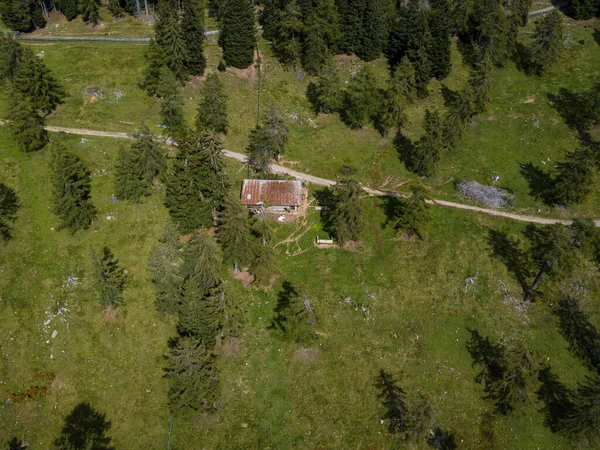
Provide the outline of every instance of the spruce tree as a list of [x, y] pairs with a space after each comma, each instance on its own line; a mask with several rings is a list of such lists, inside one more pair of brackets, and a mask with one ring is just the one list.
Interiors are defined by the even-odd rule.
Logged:
[[161, 73], [161, 80], [158, 89], [163, 98], [160, 107], [160, 115], [163, 123], [169, 131], [169, 135], [177, 141], [182, 140], [188, 131], [183, 109], [184, 103], [183, 99], [178, 90], [178, 84], [176, 79], [172, 72], [163, 69]]
[[441, 120], [438, 112], [426, 110], [424, 128], [425, 126], [425, 133], [415, 144], [411, 155], [408, 162], [407, 168], [420, 176], [431, 176], [434, 172], [437, 165], [441, 157], [441, 152], [443, 148], [442, 127]]
[[344, 122], [352, 128], [362, 128], [367, 121], [376, 113], [377, 106], [379, 102], [376, 79], [370, 66], [364, 65], [356, 76], [349, 81], [347, 88], [344, 93], [344, 101], [342, 115]]
[[180, 254], [179, 234], [173, 224], [169, 222], [164, 231], [148, 262], [148, 270], [151, 276], [157, 295], [155, 302], [157, 309], [168, 314], [174, 314], [178, 313], [180, 307], [181, 297], [180, 293], [183, 279], [179, 272], [183, 260]]
[[338, 68], [333, 59], [328, 59], [320, 73], [316, 85], [314, 82], [310, 82], [307, 89], [307, 97], [313, 106], [316, 113], [322, 113], [326, 114], [339, 111], [342, 107], [342, 99], [343, 95], [341, 87], [342, 86]]
[[263, 37], [267, 40], [272, 41], [277, 38], [278, 28], [283, 17], [283, 11], [287, 4], [287, 0], [263, 0], [262, 22], [263, 26]]
[[6, 116], [11, 134], [19, 149], [24, 152], [38, 151], [45, 147], [48, 142], [47, 132], [44, 128], [44, 118], [38, 114], [38, 110], [28, 97], [25, 97], [17, 93], [13, 93]]
[[439, 80], [446, 78], [449, 75], [452, 68], [451, 55], [451, 25], [449, 13], [450, 9], [450, 0], [434, 0], [430, 2], [431, 10], [429, 20], [429, 26], [432, 36], [432, 42], [430, 51], [428, 55], [431, 62], [431, 74]]
[[123, 269], [119, 266], [119, 261], [108, 247], [104, 246], [100, 255], [93, 251], [93, 261], [95, 273], [95, 288], [103, 306], [108, 307], [117, 307], [123, 303], [123, 292], [127, 278], [127, 271]]
[[93, 25], [97, 25], [100, 20], [99, 12], [98, 8], [99, 8], [98, 0], [79, 0], [79, 10], [81, 14], [82, 18], [84, 22], [89, 23]]
[[52, 112], [58, 105], [62, 104], [65, 94], [64, 88], [60, 85], [41, 59], [33, 55], [31, 50], [25, 49], [23, 56], [15, 76], [13, 84], [15, 90], [24, 96], [28, 97], [34, 107], [46, 115]]
[[362, 23], [366, 8], [367, 0], [336, 0], [336, 3], [339, 15], [340, 27], [342, 35], [340, 45], [342, 50], [347, 54], [354, 53], [360, 45], [363, 37], [362, 28]]
[[392, 70], [392, 74], [388, 83], [388, 87], [383, 93], [382, 101], [376, 112], [375, 123], [377, 129], [382, 135], [386, 135], [390, 128], [402, 126], [405, 120], [405, 108], [413, 101], [416, 96], [416, 85], [414, 68], [406, 56], [405, 56], [399, 66]]
[[[188, 72], [186, 65], [188, 61], [188, 49], [184, 34], [177, 10], [177, 6], [170, 6], [175, 9], [169, 12], [164, 18], [159, 19], [160, 26], [155, 30], [157, 43], [161, 46], [165, 56], [165, 64], [180, 82], [184, 81], [187, 78]], [[167, 6], [162, 7], [167, 9]]]
[[[378, 58], [381, 54], [389, 33], [389, 26], [390, 20], [388, 16], [389, 6], [388, 0], [369, 0], [364, 3], [364, 12], [362, 13], [362, 18], [359, 31], [360, 35], [355, 51], [358, 56], [365, 61], [371, 61]], [[358, 10], [353, 12], [360, 18], [361, 14]]]
[[349, 241], [354, 241], [358, 240], [363, 227], [363, 222], [362, 218], [363, 210], [361, 198], [362, 190], [358, 183], [352, 180], [342, 180], [335, 185], [333, 189], [333, 197], [334, 201], [330, 217], [331, 227], [331, 232], [340, 245], [342, 245]]
[[78, 0], [57, 0], [55, 3], [58, 8], [69, 22], [77, 16], [78, 12]]
[[266, 112], [263, 120], [264, 124], [251, 131], [248, 150], [249, 155], [248, 160], [249, 165], [253, 167], [258, 171], [262, 173], [269, 173], [271, 164], [285, 151], [285, 147], [289, 130], [282, 115], [277, 110], [275, 107], [271, 107]]
[[[483, 60], [475, 64], [474, 70], [471, 72], [465, 94], [468, 99], [468, 104], [472, 109], [472, 115], [486, 111], [492, 97], [492, 84], [490, 59], [484, 58]], [[459, 105], [463, 107], [467, 105]]]
[[262, 215], [259, 214], [254, 216], [254, 222], [252, 226], [252, 231], [254, 238], [254, 256], [250, 268], [250, 272], [254, 277], [254, 283], [259, 286], [265, 287], [270, 286], [273, 281], [279, 274], [279, 269], [274, 248], [273, 249], [272, 240], [273, 234], [270, 226], [266, 214]]
[[80, 229], [88, 229], [96, 216], [96, 210], [91, 201], [91, 174], [89, 170], [78, 156], [65, 150], [62, 143], [58, 142], [53, 149], [52, 162], [55, 212], [60, 219], [60, 228], [67, 228], [73, 233]]
[[559, 163], [557, 167], [557, 173], [553, 180], [553, 185], [551, 189], [551, 197], [553, 201], [560, 205], [571, 205], [583, 202], [593, 189], [594, 182], [595, 162], [595, 156], [591, 146], [583, 145], [579, 149], [568, 153], [565, 161]]
[[475, 115], [474, 104], [473, 106], [474, 96], [468, 88], [458, 93], [448, 106], [448, 111], [445, 117], [443, 127], [443, 144], [445, 149], [452, 150], [463, 135], [466, 123]]
[[402, 229], [410, 235], [415, 235], [422, 239], [426, 237], [428, 228], [432, 219], [431, 207], [425, 202], [430, 198], [424, 188], [420, 186], [413, 186], [411, 197], [399, 199], [394, 214], [396, 221], [394, 225], [396, 229]]
[[147, 186], [157, 181], [164, 181], [166, 173], [166, 159], [161, 146], [154, 138], [149, 129], [146, 125], [142, 125], [133, 136], [134, 140], [131, 146], [133, 156], [133, 162], [135, 166], [139, 168], [139, 171], [142, 175]]
[[269, 328], [275, 331], [281, 338], [290, 340], [297, 343], [304, 342], [309, 342], [317, 338], [314, 329], [317, 323], [317, 318], [316, 313], [307, 295], [299, 293], [289, 281], [284, 281], [281, 290], [278, 295], [278, 301], [274, 311], [275, 315]]
[[14, 190], [0, 181], [0, 245], [6, 242], [12, 238], [12, 232], [13, 228], [12, 225], [16, 220], [17, 216], [16, 215], [20, 205], [18, 198]]
[[220, 395], [220, 385], [218, 372], [215, 366], [215, 356], [206, 346], [198, 336], [186, 336], [180, 338], [175, 345], [171, 348], [167, 357], [168, 364], [165, 370], [170, 383], [169, 398], [172, 409], [177, 410], [183, 410], [188, 409], [209, 411], [217, 408]]
[[229, 196], [225, 201], [224, 206], [217, 219], [218, 226], [217, 231], [217, 239], [223, 251], [224, 260], [233, 264], [235, 273], [242, 267], [247, 265], [252, 261], [253, 251], [252, 238], [249, 223], [248, 209], [241, 203], [237, 197]]
[[256, 20], [254, 11], [249, 0], [228, 0], [221, 9], [221, 33], [219, 37], [219, 44], [223, 49], [223, 55], [227, 65], [242, 69], [249, 67], [254, 62], [254, 51], [256, 44]]
[[562, 53], [564, 36], [564, 29], [561, 14], [556, 10], [543, 17], [540, 21], [535, 24], [533, 44], [529, 51], [529, 60], [530, 70], [537, 75], [543, 75], [549, 67], [556, 63]]
[[227, 112], [228, 98], [222, 83], [216, 74], [209, 74], [201, 89], [201, 98], [196, 119], [196, 129], [198, 133], [205, 131], [212, 131], [218, 133], [227, 134], [228, 126], [228, 116]]
[[[185, 280], [194, 279], [193, 284], [189, 284], [194, 290], [194, 297], [202, 297], [207, 295], [221, 283], [221, 278], [222, 254], [220, 249], [213, 238], [209, 236], [206, 232], [201, 231], [193, 234], [183, 254], [184, 261], [180, 273]], [[184, 292], [182, 302], [185, 303], [185, 295]]]
[[17, 40], [7, 36], [0, 36], [0, 85], [5, 81], [11, 81], [17, 72], [24, 55], [23, 47], [19, 43]]
[[533, 0], [513, 0], [509, 6], [510, 14], [515, 18], [516, 22], [519, 27], [524, 27], [528, 22], [528, 17], [529, 11], [533, 3]]
[[495, 65], [504, 65], [512, 50], [511, 45], [512, 41], [510, 37], [510, 22], [500, 2], [493, 0], [487, 1], [474, 2], [474, 9], [471, 17], [472, 25], [472, 45], [475, 45], [482, 50], [483, 56], [487, 58]]
[[340, 39], [340, 32], [334, 0], [314, 0], [314, 1], [302, 3], [304, 22], [304, 33], [302, 45], [302, 66], [309, 74], [317, 75], [335, 53]]
[[197, 175], [198, 184], [204, 197], [210, 200], [213, 210], [218, 211], [223, 207], [225, 198], [230, 185], [225, 169], [225, 158], [221, 141], [217, 135], [213, 133], [209, 133], [200, 136], [196, 144], [198, 152], [200, 166]]
[[577, 20], [588, 20], [592, 18], [597, 14], [600, 7], [598, 0], [571, 0], [567, 8], [567, 13], [572, 17]]
[[159, 87], [161, 75], [166, 65], [166, 57], [163, 49], [154, 38], [150, 38], [150, 42], [145, 54], [146, 66], [144, 69], [142, 79], [139, 84], [140, 89], [144, 90], [149, 96], [159, 96]]
[[206, 66], [206, 59], [204, 55], [204, 43], [205, 39], [204, 32], [204, 3], [200, 0], [189, 0], [184, 2], [182, 23], [181, 25], [187, 49], [184, 63], [188, 73], [192, 75], [203, 76]]
[[273, 35], [272, 44], [272, 48], [275, 55], [281, 63], [294, 69], [298, 64], [300, 60], [302, 48], [302, 39], [304, 28], [300, 6], [297, 0], [291, 0], [284, 8], [276, 25]]
[[47, 24], [38, 2], [34, 0], [4, 0], [0, 2], [0, 17], [5, 25], [14, 31], [23, 32], [30, 32], [35, 29], [42, 28]]
[[119, 150], [115, 167], [115, 194], [119, 199], [130, 200], [134, 202], [139, 202], [141, 197], [148, 194], [148, 186], [140, 169], [135, 163], [135, 156], [133, 150], [130, 148], [122, 146]]

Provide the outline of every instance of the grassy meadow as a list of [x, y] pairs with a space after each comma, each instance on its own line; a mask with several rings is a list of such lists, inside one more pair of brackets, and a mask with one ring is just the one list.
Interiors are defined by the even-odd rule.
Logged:
[[[553, 368], [561, 382], [572, 389], [590, 373], [572, 356], [558, 330], [551, 295], [545, 295], [526, 312], [516, 311], [522, 289], [503, 264], [491, 256], [488, 234], [492, 228], [518, 237], [525, 226], [515, 222], [461, 211], [436, 209], [429, 237], [424, 241], [399, 236], [389, 225], [383, 199], [366, 199], [365, 226], [360, 246], [354, 250], [320, 249], [313, 244], [316, 236], [326, 236], [318, 213], [311, 209], [305, 221], [277, 226], [276, 239], [281, 275], [269, 291], [244, 288], [225, 265], [222, 273], [244, 310], [245, 325], [238, 343], [219, 349], [223, 407], [214, 415], [173, 415], [172, 449], [398, 449], [381, 420], [383, 413], [374, 382], [380, 368], [395, 373], [410, 398], [421, 393], [429, 400], [437, 425], [454, 433], [460, 449], [559, 449], [582, 448], [546, 428], [540, 402], [524, 403], [508, 417], [497, 416], [475, 377], [478, 372], [465, 345], [474, 329], [498, 342], [516, 335]], [[53, 213], [49, 147], [33, 155], [18, 152], [4, 126], [0, 127], [0, 181], [14, 188], [22, 202], [13, 240], [0, 250], [0, 443], [19, 436], [34, 449], [48, 449], [60, 432], [64, 419], [79, 402], [89, 402], [113, 424], [108, 432], [117, 450], [166, 448], [170, 417], [163, 367], [169, 339], [176, 335], [176, 321], [155, 311], [153, 288], [146, 270], [147, 260], [167, 220], [162, 186], [140, 204], [112, 203], [115, 155], [124, 141], [104, 138], [65, 136], [67, 147], [82, 157], [92, 172], [92, 195], [99, 214], [89, 230], [77, 232], [57, 231], [58, 219]], [[517, 196], [513, 210], [551, 217], [598, 216], [600, 195], [598, 187], [586, 203], [566, 211], [544, 206], [531, 195], [519, 165], [528, 163], [549, 168], [579, 142], [550, 103], [548, 96], [564, 88], [580, 92], [591, 85], [600, 65], [600, 47], [591, 36], [597, 22], [567, 22], [568, 40], [562, 61], [543, 78], [528, 77], [511, 64], [494, 71], [493, 99], [488, 112], [475, 118], [456, 152], [443, 155], [438, 174], [425, 182], [437, 197], [457, 201], [452, 180], [473, 179], [488, 185], [494, 175]], [[262, 105], [276, 104], [289, 118], [289, 143], [283, 164], [321, 177], [338, 178], [343, 165], [353, 165], [362, 184], [389, 189], [416, 178], [401, 163], [391, 137], [383, 138], [370, 126], [350, 131], [335, 114], [314, 116], [304, 94], [310, 78], [281, 68], [264, 41], [259, 42], [263, 53]], [[143, 122], [159, 134], [159, 100], [149, 98], [137, 87], [143, 68], [144, 44], [47, 42], [24, 44], [39, 52], [70, 95], [47, 120], [48, 125], [130, 132]], [[305, 293], [318, 314], [318, 339], [305, 347], [280, 340], [269, 329], [283, 280]], [[243, 152], [257, 115], [257, 85], [250, 70], [240, 75], [230, 71], [220, 74], [230, 98], [230, 131], [224, 140], [227, 149]], [[115, 310], [103, 310], [92, 288], [90, 251], [108, 244], [129, 274], [124, 305]], [[455, 67], [448, 80], [431, 82], [431, 96], [410, 106], [406, 136], [417, 140], [425, 108], [442, 108], [441, 84], [455, 90], [464, 86], [468, 73], [454, 50]], [[588, 287], [582, 305], [600, 327], [597, 303], [600, 287], [599, 271], [591, 269], [576, 275], [575, 281]], [[194, 78], [182, 89], [190, 125], [195, 115], [202, 79]], [[103, 31], [113, 36], [141, 35], [149, 27], [128, 19]], [[215, 71], [221, 54], [214, 42], [206, 45], [210, 72]], [[363, 63], [350, 58], [339, 58], [345, 80]], [[232, 161], [227, 169], [237, 189], [246, 169]], [[383, 59], [371, 63], [383, 87], [387, 69]], [[58, 28], [63, 32], [85, 34], [76, 21]], [[0, 115], [5, 113], [8, 92], [0, 90]], [[63, 286], [70, 275], [78, 278], [77, 286]], [[476, 285], [466, 288], [466, 277], [475, 277]], [[295, 243], [282, 241], [305, 232]], [[515, 301], [505, 299], [502, 283]], [[427, 449], [425, 442], [408, 448]], [[68, 310], [55, 317], [59, 305]], [[531, 24], [523, 33], [524, 40], [531, 31]]]

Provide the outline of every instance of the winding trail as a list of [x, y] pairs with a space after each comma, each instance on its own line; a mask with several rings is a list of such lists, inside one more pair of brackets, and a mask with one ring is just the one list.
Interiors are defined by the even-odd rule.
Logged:
[[[560, 224], [569, 225], [573, 222], [569, 220], [553, 219], [512, 213], [442, 200], [437, 199], [427, 200], [427, 203], [440, 207], [462, 210], [485, 214], [497, 217], [501, 217], [523, 222], [548, 225], [551, 224]], [[280, 165], [272, 164], [271, 169], [274, 173], [288, 175], [302, 181], [316, 185], [330, 187], [336, 184], [335, 181], [318, 177], [308, 174], [296, 171]], [[63, 132], [76, 135], [106, 137], [122, 139], [132, 139], [132, 135], [121, 132], [108, 132], [85, 129], [81, 129], [50, 126], [45, 126], [46, 130], [52, 132]], [[371, 196], [392, 197], [400, 198], [406, 196], [405, 194], [371, 188], [363, 186], [363, 190]], [[224, 155], [229, 158], [245, 163], [248, 155], [228, 150], [223, 150]], [[161, 137], [159, 139], [170, 145], [176, 145], [172, 140]], [[600, 220], [595, 220], [595, 225], [600, 228]]]

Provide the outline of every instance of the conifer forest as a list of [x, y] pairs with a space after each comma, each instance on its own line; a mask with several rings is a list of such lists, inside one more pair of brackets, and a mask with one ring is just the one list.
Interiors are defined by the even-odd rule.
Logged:
[[477, 450], [600, 449], [600, 0], [0, 0], [0, 450], [400, 449]]

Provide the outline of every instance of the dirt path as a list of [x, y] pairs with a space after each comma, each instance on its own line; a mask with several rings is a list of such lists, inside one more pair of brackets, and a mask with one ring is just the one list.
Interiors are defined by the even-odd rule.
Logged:
[[551, 12], [557, 9], [560, 9], [567, 5], [568, 2], [564, 2], [558, 5], [554, 6], [531, 12], [528, 15], [530, 18], [546, 14]]
[[[541, 224], [562, 224], [569, 225], [573, 221], [567, 220], [553, 219], [517, 214], [463, 204], [441, 200], [435, 199], [427, 201], [428, 203], [436, 206], [475, 212], [493, 216], [506, 218], [523, 222]], [[271, 168], [274, 173], [289, 175], [299, 180], [318, 185], [329, 187], [335, 185], [335, 181], [322, 178], [295, 171], [277, 164], [273, 164]], [[44, 127], [51, 132], [64, 132], [70, 134], [105, 137], [124, 139], [131, 139], [131, 135], [126, 133], [118, 132], [108, 132], [85, 129], [80, 129], [50, 126]], [[364, 191], [373, 196], [402, 197], [404, 194], [364, 187]], [[244, 163], [247, 157], [245, 154], [224, 150], [225, 156]], [[600, 227], [600, 220], [595, 220], [596, 227]]]

